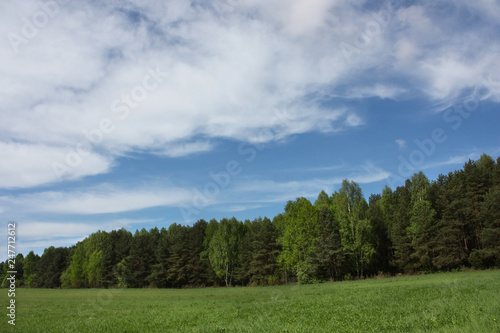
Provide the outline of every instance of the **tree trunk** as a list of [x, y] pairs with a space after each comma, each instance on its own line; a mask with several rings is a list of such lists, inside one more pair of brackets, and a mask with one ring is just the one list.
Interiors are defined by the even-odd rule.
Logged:
[[227, 288], [229, 286], [228, 281], [228, 274], [229, 276], [228, 272], [229, 274], [228, 270], [228, 266], [226, 263], [225, 272], [226, 272], [225, 277], [225, 283]]

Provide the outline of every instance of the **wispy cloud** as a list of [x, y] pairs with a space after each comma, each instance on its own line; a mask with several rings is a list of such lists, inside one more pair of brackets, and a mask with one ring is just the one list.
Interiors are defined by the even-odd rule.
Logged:
[[244, 211], [251, 210], [263, 207], [262, 205], [238, 205], [234, 206], [231, 206], [225, 209], [224, 208], [222, 209], [228, 212], [240, 212]]
[[28, 212], [39, 212], [61, 214], [83, 214], [83, 215], [127, 212], [156, 207], [175, 207], [181, 204], [189, 201], [192, 197], [191, 193], [185, 189], [173, 187], [168, 189], [160, 189], [154, 186], [143, 188], [122, 188], [109, 185], [102, 185], [97, 187], [88, 189], [84, 191], [70, 191], [66, 192], [58, 191], [42, 192], [31, 194], [27, 194], [16, 196], [6, 196], [0, 197], [0, 203], [11, 208], [15, 207]]
[[190, 155], [197, 153], [201, 153], [210, 151], [216, 146], [209, 142], [190, 142], [188, 143], [174, 144], [168, 145], [162, 149], [162, 151], [157, 154], [175, 158], [176, 157], [180, 157]]
[[[157, 223], [162, 220], [156, 219], [112, 219], [110, 220], [89, 220], [82, 222], [78, 222], [60, 221], [56, 222], [52, 221], [21, 221], [16, 223], [17, 234], [19, 237], [17, 238], [16, 247], [18, 253], [22, 253], [26, 255], [29, 251], [35, 249], [37, 250], [46, 248], [50, 246], [71, 246], [100, 230], [109, 232], [123, 228], [133, 228], [140, 224], [149, 223]], [[0, 229], [0, 245], [2, 249], [6, 248], [7, 228]], [[2, 257], [7, 256], [6, 250]]]
[[[56, 147], [40, 144], [36, 144], [12, 142], [0, 142], [0, 150], [2, 153], [2, 158], [0, 161], [0, 188], [27, 188], [49, 183], [60, 181], [54, 168], [53, 162], [66, 163], [67, 159], [73, 159], [74, 151], [71, 147], [67, 146]], [[86, 176], [109, 172], [114, 164], [112, 159], [95, 152], [89, 152], [89, 154], [82, 158], [77, 167], [64, 166], [65, 172], [65, 179], [77, 179]], [[75, 160], [70, 160], [71, 164]]]
[[422, 170], [435, 168], [450, 165], [462, 165], [466, 163], [469, 159], [473, 160], [477, 160], [478, 159], [480, 154], [476, 152], [475, 152], [463, 155], [452, 156], [445, 160], [435, 162], [427, 164], [422, 167]]
[[354, 181], [361, 184], [368, 184], [384, 180], [390, 177], [390, 173], [373, 165], [369, 163], [362, 167], [364, 172], [356, 174], [352, 174], [349, 178]]
[[346, 120], [346, 124], [352, 127], [354, 127], [362, 125], [364, 123], [362, 119], [362, 118], [355, 114], [351, 114], [347, 116]]
[[346, 167], [346, 163], [342, 163], [338, 165], [327, 166], [315, 167], [303, 168], [297, 169], [293, 169], [293, 171], [310, 172], [314, 172], [331, 171], [340, 170], [345, 168]]
[[405, 140], [401, 139], [397, 139], [396, 141], [395, 139], [395, 142], [398, 146], [400, 150], [404, 150], [404, 149], [406, 146], [407, 142]]
[[22, 240], [30, 240], [28, 241], [42, 240], [50, 238], [63, 238], [82, 237], [98, 231], [98, 230], [105, 231], [117, 230], [126, 227], [130, 227], [137, 224], [152, 223], [162, 221], [157, 219], [113, 219], [109, 220], [90, 220], [83, 222], [70, 222], [66, 221], [62, 222], [38, 221], [23, 221], [17, 223], [19, 234], [22, 235]]
[[401, 87], [386, 85], [378, 83], [373, 86], [362, 86], [364, 85], [357, 86], [348, 90], [344, 94], [344, 96], [350, 98], [363, 98], [378, 97], [382, 99], [394, 99], [400, 96], [406, 94], [407, 90]]
[[[322, 189], [328, 192], [333, 192], [338, 185], [346, 178], [361, 184], [368, 184], [384, 180], [390, 176], [389, 172], [377, 167], [370, 163], [367, 163], [361, 167], [354, 168], [350, 173], [346, 173], [342, 176], [330, 178], [312, 178], [288, 181], [261, 180], [248, 178], [235, 186], [235, 192], [241, 193], [237, 195], [232, 194], [226, 199], [230, 202], [235, 202], [233, 198], [244, 198], [242, 202], [285, 202], [296, 197], [302, 196], [311, 198], [317, 196]], [[340, 174], [345, 173], [341, 170]]]

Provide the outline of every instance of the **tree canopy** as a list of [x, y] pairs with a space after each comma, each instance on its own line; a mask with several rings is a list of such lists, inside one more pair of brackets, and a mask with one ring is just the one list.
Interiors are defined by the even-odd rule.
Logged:
[[[139, 229], [133, 234], [125, 229], [97, 232], [71, 247], [48, 247], [41, 256], [30, 252], [25, 257], [19, 253], [15, 258], [18, 286], [45, 288], [157, 287], [162, 288], [179, 288], [193, 286], [267, 285], [296, 281], [303, 283], [329, 280], [333, 281], [371, 276], [382, 272], [392, 274], [400, 273], [430, 272], [468, 267], [485, 268], [500, 266], [500, 157], [495, 162], [489, 155], [483, 155], [476, 161], [468, 160], [463, 169], [439, 176], [432, 182], [421, 172], [415, 174], [402, 185], [394, 189], [385, 186], [381, 194], [372, 194], [367, 203], [358, 184], [345, 179], [337, 191], [329, 195], [324, 191], [320, 192], [314, 204], [302, 197], [287, 202], [283, 212], [271, 219], [265, 217], [252, 220], [240, 221], [233, 217], [210, 221], [200, 220], [191, 226], [172, 224], [167, 228]], [[7, 286], [7, 261], [0, 264], [0, 286]]]

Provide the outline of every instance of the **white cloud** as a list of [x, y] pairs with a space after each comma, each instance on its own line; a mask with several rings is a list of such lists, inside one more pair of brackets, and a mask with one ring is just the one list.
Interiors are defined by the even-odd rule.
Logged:
[[367, 184], [381, 181], [389, 177], [390, 173], [377, 167], [370, 163], [367, 163], [360, 167], [350, 168], [346, 166], [345, 170], [340, 171], [339, 174], [345, 174], [346, 169], [352, 172], [347, 176], [342, 176], [330, 178], [312, 178], [290, 181], [281, 181], [248, 179], [238, 184], [235, 188], [236, 193], [244, 193], [244, 195], [239, 194], [229, 193], [227, 199], [228, 202], [235, 202], [233, 198], [243, 198], [240, 202], [252, 202], [256, 203], [269, 202], [285, 202], [294, 198], [302, 196], [307, 197], [316, 197], [322, 189], [328, 192], [333, 192], [336, 186], [342, 183], [343, 179], [347, 178], [360, 184]]
[[312, 167], [308, 168], [292, 169], [295, 170], [305, 172], [313, 172], [330, 171], [339, 170], [345, 168], [345, 163], [342, 162], [341, 164], [337, 165], [330, 166]]
[[338, 1], [330, 0], [296, 0], [291, 2], [286, 0], [264, 1], [258, 0], [253, 2], [263, 15], [268, 19], [274, 21], [283, 32], [291, 36], [296, 37], [313, 33], [318, 29], [323, 26], [328, 15], [329, 10], [336, 6]]
[[401, 139], [397, 139], [396, 141], [395, 139], [395, 142], [398, 146], [400, 150], [403, 150], [406, 146], [407, 142], [405, 140]]
[[393, 86], [389, 85], [379, 84], [368, 86], [363, 86], [361, 85], [351, 89], [343, 94], [344, 96], [350, 98], [363, 98], [378, 97], [382, 99], [395, 99], [399, 96], [404, 94], [408, 91], [400, 87]]
[[180, 188], [159, 189], [149, 185], [148, 189], [142, 188], [119, 188], [109, 185], [102, 185], [97, 187], [82, 191], [61, 192], [55, 191], [21, 195], [14, 197], [10, 197], [6, 196], [0, 197], [0, 202], [6, 205], [19, 208], [23, 211], [44, 213], [67, 214], [100, 214], [126, 212], [155, 207], [175, 207], [183, 203], [189, 202], [192, 198], [191, 192]]
[[226, 209], [225, 210], [225, 211], [230, 212], [239, 212], [256, 209], [262, 207], [262, 205], [238, 205], [234, 206], [231, 206]]
[[[210, 150], [214, 146], [206, 142], [190, 143], [181, 148], [175, 143], [189, 141], [196, 136], [232, 138], [251, 142], [262, 128], [271, 127], [278, 134], [270, 139], [316, 130], [330, 130], [338, 117], [336, 111], [319, 110], [315, 105], [305, 104], [300, 100], [308, 92], [307, 85], [315, 82], [317, 74], [316, 61], [305, 54], [306, 45], [298, 47], [291, 35], [313, 33], [322, 25], [331, 3], [317, 0], [312, 3], [303, 1], [288, 6], [279, 4], [285, 11], [268, 21], [248, 21], [243, 14], [233, 13], [246, 23], [231, 22], [231, 28], [215, 19], [211, 13], [199, 8], [170, 4], [99, 5], [84, 3], [61, 5], [57, 14], [28, 43], [19, 45], [19, 52], [15, 55], [5, 39], [0, 64], [5, 89], [0, 93], [1, 111], [3, 118], [0, 128], [7, 138], [50, 147], [66, 145], [73, 147], [86, 138], [81, 132], [96, 130], [103, 118], [110, 117], [113, 121], [113, 128], [96, 147], [112, 159], [131, 150], [163, 151], [167, 155], [173, 157]], [[143, 83], [150, 66], [171, 73], [142, 100], [129, 100], [131, 107], [126, 106], [123, 98]], [[6, 23], [0, 33], [12, 31], [22, 35], [22, 23], [10, 18], [15, 12], [15, 17], [27, 17], [40, 10], [40, 2], [32, 1], [23, 10], [7, 5], [1, 14]], [[273, 115], [268, 111], [285, 105], [292, 115], [286, 126], [269, 124]], [[38, 178], [30, 181], [13, 178], [7, 186], [32, 186], [53, 180], [41, 171]], [[95, 168], [89, 172], [80, 170], [80, 176], [107, 172], [109, 168]], [[275, 29], [275, 19], [285, 24], [284, 28], [290, 35]], [[139, 21], [130, 20], [133, 11], [140, 11]], [[122, 119], [129, 110], [131, 115], [120, 121], [112, 110], [116, 110]], [[115, 6], [128, 7], [129, 12], [116, 10]], [[37, 166], [43, 169], [46, 165], [43, 159]], [[51, 154], [41, 149], [40, 154]], [[304, 20], [289, 20], [299, 17]]]
[[186, 143], [174, 145], [168, 145], [158, 154], [163, 155], [170, 157], [179, 157], [189, 155], [197, 153], [207, 152], [213, 150], [214, 144], [207, 142], [194, 142], [190, 143]]
[[349, 126], [354, 127], [359, 126], [363, 124], [363, 120], [357, 115], [355, 114], [351, 114], [347, 116], [346, 121], [346, 122]]
[[59, 222], [23, 222], [16, 225], [23, 240], [42, 240], [58, 238], [66, 238], [83, 237], [97, 231], [98, 230], [96, 225], [87, 223]]
[[443, 99], [453, 94], [456, 94], [469, 85], [471, 80], [478, 80], [481, 71], [474, 67], [478, 65], [467, 64], [462, 61], [456, 59], [452, 56], [433, 60], [422, 65], [422, 69], [431, 76], [432, 85], [428, 91], [430, 95], [437, 99]]
[[[83, 222], [70, 222], [66, 221], [62, 222], [44, 221], [22, 221], [16, 223], [17, 235], [19, 235], [16, 244], [16, 251], [25, 255], [32, 250], [39, 252], [45, 248], [52, 246], [58, 247], [61, 246], [66, 247], [74, 245], [78, 242], [83, 240], [91, 234], [100, 230], [109, 232], [123, 228], [129, 228], [137, 224], [152, 223], [157, 223], [162, 220], [154, 219], [114, 219], [105, 221], [96, 220], [91, 220]], [[2, 249], [6, 248], [5, 240], [7, 239], [6, 227], [0, 230], [0, 246]], [[3, 257], [7, 256], [6, 252]]]
[[[0, 150], [2, 153], [2, 158], [0, 161], [0, 187], [6, 188], [23, 187], [31, 187], [47, 183], [59, 181], [61, 177], [65, 179], [77, 179], [86, 176], [108, 172], [113, 164], [111, 159], [91, 151], [83, 157], [75, 155], [74, 147], [53, 147], [41, 144], [30, 144], [0, 141]], [[70, 160], [70, 167], [66, 162]]]
[[[25, 257], [31, 250], [38, 254], [42, 256], [44, 249], [48, 248], [52, 246], [57, 247], [70, 247], [83, 240], [87, 236], [80, 236], [82, 237], [62, 238], [53, 238], [44, 239], [29, 241], [24, 240], [20, 240], [17, 245], [17, 253], [22, 253]], [[5, 251], [5, 258], [7, 254], [7, 251]]]
[[117, 230], [123, 227], [129, 227], [135, 224], [158, 222], [160, 220], [148, 219], [115, 219], [117, 220], [101, 221], [71, 222], [29, 221], [17, 222], [17, 228], [20, 236], [22, 234], [22, 239], [31, 241], [49, 239], [64, 238], [85, 237], [100, 230], [103, 231], [108, 231]]
[[363, 167], [364, 171], [365, 172], [348, 178], [358, 183], [363, 184], [367, 184], [376, 182], [381, 181], [387, 179], [390, 175], [390, 173], [374, 166], [370, 164], [368, 164]]
[[[0, 40], [0, 104], [2, 144], [16, 163], [3, 165], [1, 171], [10, 176], [0, 183], [0, 187], [30, 187], [54, 181], [49, 165], [68, 146], [73, 148], [86, 139], [82, 131], [96, 130], [105, 117], [113, 120], [112, 128], [94, 148], [91, 157], [64, 178], [71, 179], [108, 172], [116, 158], [132, 151], [161, 152], [168, 156], [175, 157], [212, 150], [218, 137], [251, 142], [282, 139], [290, 135], [314, 131], [333, 132], [360, 125], [364, 122], [354, 110], [324, 108], [323, 101], [310, 98], [318, 92], [331, 91], [333, 95], [348, 98], [380, 97], [396, 99], [409, 93], [424, 94], [432, 99], [447, 99], [458, 96], [461, 91], [474, 86], [476, 80], [488, 73], [498, 77], [497, 55], [500, 49], [498, 39], [488, 37], [498, 14], [491, 13], [499, 4], [484, 0], [468, 6], [474, 11], [487, 14], [488, 20], [464, 33], [458, 11], [448, 13], [445, 23], [434, 12], [440, 9], [427, 0], [417, 5], [404, 5], [394, 11], [391, 19], [351, 63], [347, 63], [339, 47], [341, 42], [353, 43], [356, 37], [373, 18], [363, 1], [345, 2], [321, 0], [285, 0], [234, 1], [225, 6], [192, 5], [173, 0], [161, 2], [83, 2], [63, 4], [52, 18], [14, 52], [7, 37]], [[41, 1], [23, 1], [22, 5], [7, 3], [2, 5], [0, 35], [23, 34], [23, 16], [29, 19], [40, 10]], [[168, 73], [143, 95], [140, 88], [156, 82], [149, 77], [151, 67]], [[286, 123], [273, 122], [273, 110], [287, 108], [289, 115]], [[273, 135], [266, 137], [260, 135], [263, 129], [270, 129]], [[26, 164], [20, 173], [15, 169], [18, 164]], [[465, 6], [465, 2], [458, 2], [452, 6]], [[500, 100], [500, 92], [490, 97]], [[126, 100], [134, 92], [136, 97]]]
[[422, 51], [414, 42], [407, 38], [402, 38], [397, 42], [396, 49], [396, 56], [399, 63], [405, 66], [410, 66], [416, 58], [420, 55]]
[[422, 169], [429, 169], [443, 166], [452, 165], [459, 165], [463, 166], [469, 159], [473, 160], [477, 160], [479, 158], [479, 154], [477, 153], [471, 153], [464, 155], [452, 156], [445, 160], [427, 164], [422, 167]]
[[[500, 49], [500, 43], [496, 40], [484, 37], [488, 35], [498, 35], [495, 27], [485, 18], [485, 1], [471, 3], [466, 1], [448, 2], [443, 8], [432, 1], [423, 1], [400, 10], [396, 16], [401, 29], [392, 33], [393, 47], [389, 47], [395, 62], [391, 66], [409, 79], [416, 93], [418, 90], [441, 105], [449, 105], [454, 103], [464, 92], [477, 86], [480, 81], [492, 73], [494, 77], [500, 76], [496, 63], [496, 59]], [[498, 101], [500, 93], [489, 95], [490, 99]], [[447, 108], [439, 107], [438, 111]], [[466, 20], [475, 20], [470, 23]]]

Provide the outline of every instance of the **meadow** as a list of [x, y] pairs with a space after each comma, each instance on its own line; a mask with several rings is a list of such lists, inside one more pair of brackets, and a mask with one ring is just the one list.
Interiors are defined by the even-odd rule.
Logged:
[[54, 289], [17, 289], [16, 294], [16, 327], [7, 323], [6, 308], [8, 304], [7, 289], [0, 289], [0, 300], [4, 312], [0, 325], [1, 332], [160, 332], [496, 332], [500, 332], [500, 270], [449, 273], [306, 285], [292, 285], [269, 287], [246, 287], [190, 289]]

